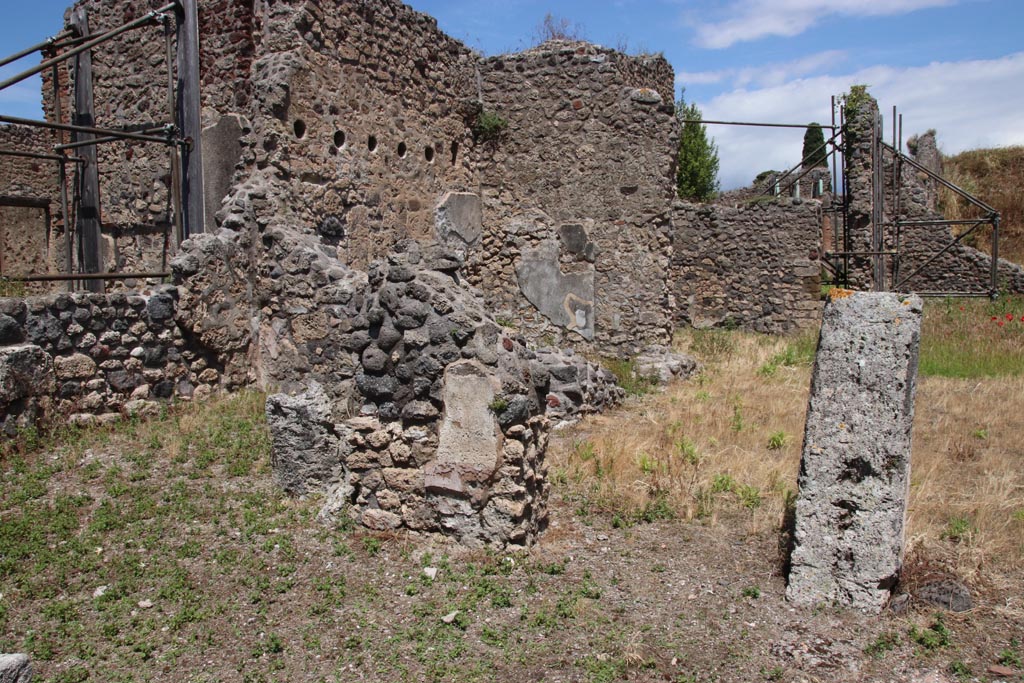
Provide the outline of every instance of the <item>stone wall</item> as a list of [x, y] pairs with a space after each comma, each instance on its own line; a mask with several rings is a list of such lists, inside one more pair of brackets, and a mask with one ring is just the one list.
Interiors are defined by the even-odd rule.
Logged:
[[[59, 197], [58, 165], [51, 161], [23, 157], [3, 156], [0, 165], [0, 276], [21, 276], [43, 274], [52, 269], [59, 269], [64, 260], [63, 227]], [[35, 153], [49, 153], [56, 141], [52, 133], [41, 129], [10, 125], [0, 125], [0, 148]], [[28, 293], [43, 293], [51, 288], [42, 283], [25, 284]]]
[[671, 337], [668, 266], [671, 245], [668, 209], [674, 191], [673, 176], [677, 128], [673, 113], [671, 67], [660, 57], [631, 57], [593, 45], [553, 41], [523, 53], [492, 58], [481, 63], [479, 104], [484, 112], [501, 116], [509, 126], [500, 138], [479, 147], [484, 232], [480, 247], [468, 257], [469, 278], [484, 289], [489, 306], [512, 319], [528, 338], [634, 353], [647, 344], [665, 342]]
[[[534, 355], [489, 318], [471, 290], [455, 282], [450, 260], [420, 252], [412, 243], [411, 250], [372, 265], [366, 278], [338, 279], [358, 284], [346, 301], [317, 306], [299, 320], [292, 319], [291, 332], [283, 341], [307, 341], [296, 357], [309, 357], [309, 365], [286, 372], [287, 380], [309, 388], [297, 396], [278, 394], [268, 398], [267, 411], [274, 441], [275, 471], [284, 488], [298, 494], [317, 487], [329, 490], [325, 515], [345, 511], [370, 529], [445, 532], [466, 544], [527, 543], [544, 524], [547, 489], [543, 461], [549, 423], [543, 414], [549, 378], [530, 362]], [[333, 380], [322, 390], [319, 380]], [[301, 420], [309, 414], [319, 415], [315, 420]]]
[[220, 368], [215, 358], [189, 339], [176, 324], [177, 289], [167, 285], [148, 295], [67, 293], [24, 299], [0, 299], [0, 426], [8, 435], [18, 427], [58, 416], [70, 423], [88, 423], [158, 410], [156, 399], [203, 397], [220, 384]]
[[434, 207], [446, 190], [471, 190], [475, 184], [469, 157], [470, 137], [458, 103], [469, 95], [474, 58], [465, 46], [439, 32], [434, 20], [399, 3], [383, 0], [371, 3], [344, 2], [326, 11], [315, 2], [282, 3], [260, 17], [265, 37], [258, 46], [252, 76], [255, 89], [251, 133], [245, 136], [244, 161], [248, 175], [267, 177], [268, 210], [256, 216], [261, 223], [288, 223], [332, 246], [343, 261], [361, 268], [390, 252], [393, 245], [406, 238], [431, 239], [434, 233]]
[[775, 198], [762, 198], [734, 205], [677, 203], [673, 205], [674, 248], [672, 260], [672, 280], [677, 323], [696, 327], [737, 326], [769, 333], [780, 333], [815, 324], [820, 317], [821, 301], [820, 289], [822, 224], [822, 211], [820, 202]]

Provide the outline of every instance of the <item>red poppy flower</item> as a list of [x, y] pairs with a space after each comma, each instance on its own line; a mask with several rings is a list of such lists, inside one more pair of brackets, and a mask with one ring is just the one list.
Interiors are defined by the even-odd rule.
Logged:
[[1011, 313], [1007, 313], [1005, 316], [1007, 321], [1012, 321], [1014, 318], [1013, 314]]
[[998, 326], [1003, 327], [1005, 324], [1005, 322], [1001, 320], [997, 322]]
[[991, 319], [991, 321], [997, 321], [998, 319], [998, 317], [996, 316], [992, 316]]

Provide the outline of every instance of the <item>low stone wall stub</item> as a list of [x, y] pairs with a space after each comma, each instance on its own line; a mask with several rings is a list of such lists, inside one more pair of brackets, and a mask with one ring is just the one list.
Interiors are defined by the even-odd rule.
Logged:
[[883, 609], [899, 577], [902, 562], [910, 469], [911, 433], [916, 382], [922, 306], [920, 298], [889, 293], [856, 293], [843, 298], [833, 298], [825, 307], [808, 408], [796, 509], [795, 542], [786, 597], [800, 604], [837, 603], [873, 612]]

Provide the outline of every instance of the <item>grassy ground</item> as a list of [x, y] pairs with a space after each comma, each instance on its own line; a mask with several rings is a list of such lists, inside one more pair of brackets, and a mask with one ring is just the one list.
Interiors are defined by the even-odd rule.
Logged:
[[814, 338], [783, 339], [720, 331], [686, 332], [679, 341], [707, 363], [702, 377], [641, 397], [558, 438], [549, 455], [556, 484], [551, 526], [538, 548], [510, 554], [462, 550], [422, 539], [324, 527], [314, 519], [320, 502], [282, 497], [270, 478], [262, 395], [245, 393], [107, 429], [23, 436], [0, 446], [0, 651], [28, 651], [41, 681], [510, 681], [913, 680], [922, 670], [943, 672], [946, 680], [986, 680], [986, 667], [1005, 662], [1020, 676], [1024, 612], [1019, 590], [1024, 575], [1024, 465], [1017, 435], [1024, 429], [1024, 379], [1015, 363], [969, 362], [929, 349], [972, 348], [975, 356], [1021, 352], [1013, 341], [985, 346], [988, 337], [1018, 329], [992, 321], [988, 304], [928, 304], [922, 366], [915, 421], [909, 559], [914, 572], [954, 572], [974, 588], [980, 608], [937, 623], [931, 611], [877, 618], [828, 609], [794, 609], [785, 602], [779, 527], [794, 490]]
[[[662, 394], [647, 397], [639, 408], [632, 405], [590, 420], [552, 454], [556, 475], [566, 482], [581, 510], [602, 510], [623, 525], [673, 516], [714, 520], [720, 511], [746, 510], [747, 525], [756, 530], [777, 529], [795, 491], [815, 336], [785, 339], [716, 330], [681, 332], [677, 345], [705, 361], [705, 372], [693, 381], [675, 385]], [[1024, 426], [1024, 300], [1009, 298], [993, 303], [978, 301], [929, 301], [923, 326], [912, 460], [913, 472], [908, 529], [912, 546], [962, 576], [973, 576], [985, 565], [1014, 573], [1024, 565], [1024, 458], [1018, 444]]]

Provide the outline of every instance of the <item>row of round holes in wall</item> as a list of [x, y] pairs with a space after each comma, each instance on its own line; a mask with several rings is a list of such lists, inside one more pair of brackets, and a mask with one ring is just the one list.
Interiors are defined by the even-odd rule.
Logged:
[[[306, 125], [302, 119], [296, 119], [294, 123], [293, 128], [296, 138], [301, 139], [306, 135]], [[338, 130], [333, 135], [333, 141], [335, 149], [340, 149], [345, 146], [346, 138], [345, 132]], [[427, 145], [424, 149], [423, 154], [426, 161], [431, 164], [435, 157], [435, 151], [433, 146]], [[378, 139], [372, 134], [367, 137], [367, 149], [373, 153], [378, 147]], [[400, 158], [405, 158], [408, 153], [408, 145], [403, 141], [397, 145], [397, 153]], [[456, 163], [459, 147], [458, 142], [453, 141], [451, 147], [451, 160], [452, 164]]]

